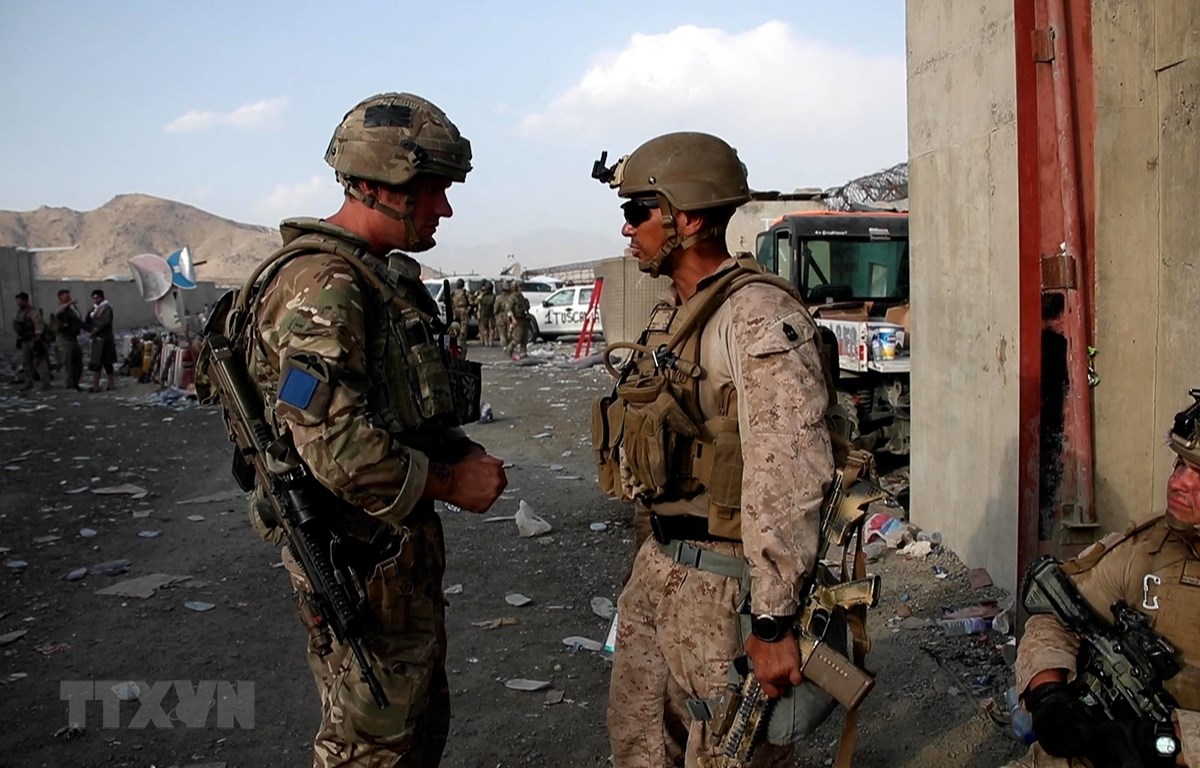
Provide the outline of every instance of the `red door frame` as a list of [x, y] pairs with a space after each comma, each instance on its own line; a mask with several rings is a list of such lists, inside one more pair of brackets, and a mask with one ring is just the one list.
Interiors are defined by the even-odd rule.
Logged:
[[[1095, 105], [1090, 0], [1014, 0], [1019, 242], [1020, 359], [1018, 465], [1018, 572], [1041, 552], [1059, 552], [1080, 539], [1062, 535], [1064, 530], [1078, 532], [1095, 524], [1093, 489], [1093, 409], [1088, 374], [1088, 348], [1094, 340], [1094, 155]], [[1061, 370], [1065, 377], [1065, 394], [1046, 396], [1045, 370]], [[1042, 435], [1048, 424], [1061, 424], [1061, 435]], [[1043, 337], [1059, 342], [1044, 347]]]

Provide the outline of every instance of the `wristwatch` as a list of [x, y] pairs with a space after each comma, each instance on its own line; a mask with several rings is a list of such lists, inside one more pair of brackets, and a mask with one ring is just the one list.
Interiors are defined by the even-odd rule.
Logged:
[[774, 616], [766, 614], [754, 616], [751, 620], [751, 630], [753, 635], [764, 642], [772, 643], [781, 640], [792, 630], [795, 620], [795, 615], [781, 616]]

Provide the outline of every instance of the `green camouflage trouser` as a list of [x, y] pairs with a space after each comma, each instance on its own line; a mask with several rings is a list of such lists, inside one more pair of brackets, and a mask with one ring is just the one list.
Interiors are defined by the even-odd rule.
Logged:
[[[367, 584], [369, 600], [382, 628], [367, 644], [367, 652], [391, 705], [382, 711], [377, 707], [348, 648], [335, 642], [332, 653], [322, 658], [310, 648], [307, 657], [321, 697], [322, 722], [314, 742], [314, 768], [433, 768], [439, 764], [448, 734], [450, 714], [449, 690], [445, 669], [446, 646], [442, 584], [445, 560], [440, 520], [431, 510], [414, 512], [400, 554], [378, 565]], [[283, 558], [298, 594], [308, 586], [287, 549]]]

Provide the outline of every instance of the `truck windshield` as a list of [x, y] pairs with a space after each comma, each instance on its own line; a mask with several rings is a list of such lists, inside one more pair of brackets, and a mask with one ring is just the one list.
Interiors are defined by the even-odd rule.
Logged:
[[805, 275], [801, 283], [805, 299], [811, 303], [824, 303], [830, 301], [870, 300], [907, 300], [909, 291], [908, 240], [867, 241], [843, 239], [803, 240], [801, 246]]

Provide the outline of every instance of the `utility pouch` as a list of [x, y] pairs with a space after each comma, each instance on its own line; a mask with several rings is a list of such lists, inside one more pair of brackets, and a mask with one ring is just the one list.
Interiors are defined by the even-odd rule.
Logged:
[[710, 439], [698, 440], [694, 443], [694, 457], [693, 466], [697, 479], [707, 490], [709, 502], [708, 525], [710, 533], [724, 538], [741, 539], [740, 516], [743, 461], [737, 418], [723, 416], [708, 420], [705, 424], [704, 436]]
[[410, 574], [411, 566], [411, 553], [403, 551], [377, 565], [366, 582], [366, 595], [368, 603], [382, 630], [402, 632], [410, 627], [410, 606], [414, 591], [414, 585]]
[[451, 415], [455, 412], [453, 392], [448, 369], [440, 348], [433, 340], [408, 347], [407, 356], [413, 384], [413, 395], [420, 409], [422, 421], [430, 420]]
[[669, 392], [665, 378], [655, 376], [618, 387], [619, 396], [628, 403], [624, 418], [624, 433], [622, 443], [626, 463], [637, 481], [648, 488], [653, 496], [661, 495], [673, 474], [679, 469], [680, 463], [677, 449], [684, 439], [697, 437], [699, 431]]
[[622, 435], [624, 411], [624, 402], [612, 395], [594, 399], [592, 406], [592, 444], [596, 461], [599, 486], [603, 494], [620, 498], [621, 494], [618, 448]]
[[449, 360], [448, 367], [455, 415], [458, 424], [467, 424], [477, 422], [481, 416], [480, 404], [482, 389], [482, 363], [459, 358]]

